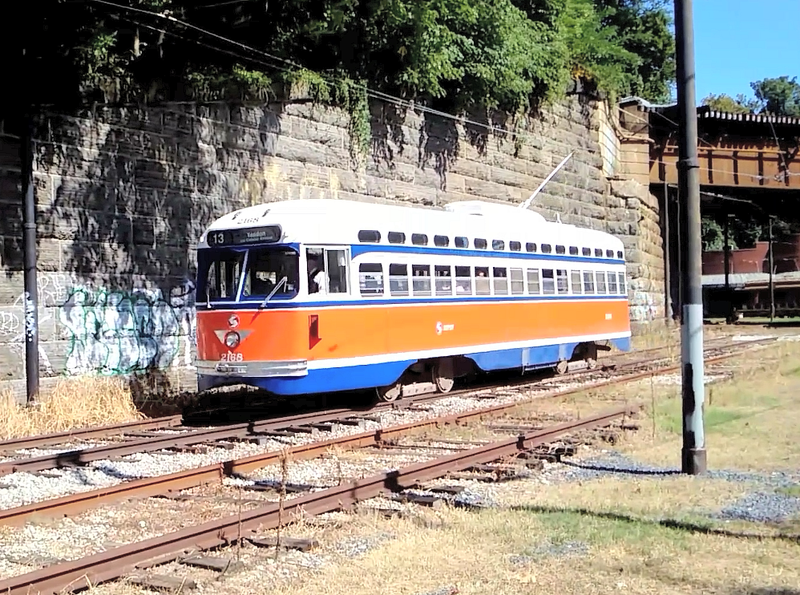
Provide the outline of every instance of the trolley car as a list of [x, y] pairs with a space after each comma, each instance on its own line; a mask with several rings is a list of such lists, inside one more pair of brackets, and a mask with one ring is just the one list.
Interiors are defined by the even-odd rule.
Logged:
[[217, 219], [198, 243], [197, 321], [198, 383], [200, 390], [238, 383], [258, 387], [277, 395], [295, 395], [374, 388], [384, 401], [429, 390], [450, 391], [456, 378], [479, 371], [552, 367], [564, 373], [570, 361], [583, 360], [594, 366], [598, 349], [630, 349], [630, 330], [623, 242], [607, 233], [548, 221], [531, 210], [478, 201], [455, 202], [440, 210], [336, 200], [287, 200], [244, 208]]

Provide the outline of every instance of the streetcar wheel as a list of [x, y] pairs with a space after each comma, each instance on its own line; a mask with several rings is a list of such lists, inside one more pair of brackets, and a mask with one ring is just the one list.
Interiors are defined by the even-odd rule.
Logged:
[[384, 387], [379, 387], [375, 389], [379, 400], [386, 402], [392, 402], [398, 399], [402, 393], [402, 385], [399, 381], [391, 385]]
[[451, 391], [455, 383], [453, 360], [450, 358], [446, 358], [437, 361], [433, 367], [433, 380], [440, 392], [446, 393]]

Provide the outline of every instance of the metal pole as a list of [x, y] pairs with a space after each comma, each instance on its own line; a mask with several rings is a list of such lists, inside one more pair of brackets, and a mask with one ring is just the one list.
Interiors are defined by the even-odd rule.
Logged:
[[[20, 147], [21, 174], [23, 209], [23, 247], [25, 331], [26, 361], [27, 404], [32, 405], [37, 402], [39, 394], [38, 316], [37, 259], [37, 246], [35, 212], [35, 202], [33, 178], [33, 140], [32, 105], [28, 101], [24, 105], [25, 112]], [[23, 61], [27, 58], [23, 48]]]
[[730, 214], [726, 210], [724, 224], [724, 270], [725, 298], [727, 302], [727, 313], [726, 318], [728, 323], [733, 323], [732, 308], [732, 302], [729, 279], [730, 271], [730, 260], [729, 227]]
[[668, 324], [673, 318], [673, 310], [671, 270], [672, 264], [670, 234], [671, 233], [670, 222], [669, 189], [666, 179], [663, 184], [664, 206], [664, 212], [663, 216], [664, 226], [664, 251], [665, 263], [664, 267], [665, 275], [665, 318]]
[[775, 307], [774, 284], [774, 266], [773, 243], [773, 216], [769, 215], [768, 236], [768, 255], [769, 277], [770, 314], [770, 322], [773, 322], [775, 317]]
[[682, 393], [683, 427], [682, 472], [694, 475], [705, 472], [707, 466], [703, 423], [704, 391], [702, 276], [701, 216], [700, 207], [700, 192], [697, 151], [697, 120], [692, 5], [692, 0], [674, 0], [675, 12], [677, 68], [677, 86], [679, 117], [679, 189], [685, 204], [683, 221], [685, 233], [684, 243], [686, 252], [682, 303], [683, 313], [681, 341], [682, 345]]

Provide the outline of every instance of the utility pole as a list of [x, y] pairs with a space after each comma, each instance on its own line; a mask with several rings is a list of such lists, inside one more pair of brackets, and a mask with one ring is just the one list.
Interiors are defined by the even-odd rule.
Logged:
[[774, 322], [776, 312], [775, 305], [774, 280], [774, 261], [773, 242], [774, 244], [773, 227], [774, 217], [770, 214], [768, 220], [768, 242], [769, 240], [768, 249], [769, 283], [770, 311], [770, 323]]
[[704, 472], [707, 466], [703, 420], [704, 398], [703, 317], [702, 292], [702, 259], [699, 166], [697, 155], [697, 117], [695, 87], [695, 73], [692, 0], [674, 0], [676, 33], [677, 87], [679, 118], [679, 194], [685, 200], [682, 219], [686, 254], [685, 260], [682, 307], [683, 311], [681, 334], [683, 437], [682, 458], [682, 471], [687, 474], [696, 475]]
[[[37, 258], [37, 250], [34, 185], [33, 180], [33, 103], [28, 91], [23, 100], [23, 125], [20, 142], [21, 177], [23, 210], [24, 323], [26, 359], [27, 404], [32, 405], [37, 402], [39, 394], [38, 315]], [[23, 64], [32, 64], [24, 47], [22, 59]]]

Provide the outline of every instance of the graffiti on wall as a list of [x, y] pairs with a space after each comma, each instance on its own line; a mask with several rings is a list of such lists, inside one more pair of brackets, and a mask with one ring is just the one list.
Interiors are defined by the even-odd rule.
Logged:
[[[25, 292], [21, 292], [13, 302], [6, 306], [0, 307], [0, 342], [6, 343], [11, 353], [19, 357], [23, 357], [25, 348], [26, 332], [32, 331], [33, 315], [33, 303]], [[72, 279], [68, 275], [52, 273], [39, 274], [38, 283], [38, 321], [40, 329], [45, 326], [53, 323], [53, 312], [66, 298], [68, 294], [68, 289], [72, 284]], [[38, 349], [41, 368], [42, 372], [47, 375], [56, 375], [40, 336]]]
[[641, 291], [632, 291], [629, 304], [630, 316], [631, 322], [650, 322], [656, 319], [659, 315], [659, 309], [652, 293]]
[[59, 321], [69, 342], [66, 357], [65, 371], [72, 375], [93, 372], [112, 375], [155, 369], [165, 369], [175, 365], [191, 366], [195, 330], [194, 283], [188, 281], [182, 286], [173, 288], [166, 298], [160, 290], [113, 291], [76, 287], [71, 290], [67, 299], [59, 309]]
[[[194, 283], [189, 281], [172, 288], [166, 296], [161, 290], [147, 289], [124, 291], [85, 287], [67, 274], [40, 273], [38, 292], [39, 352], [42, 371], [45, 375], [97, 373], [111, 375], [178, 366], [192, 366], [195, 341]], [[14, 357], [24, 358], [26, 333], [31, 317], [31, 302], [23, 291], [13, 303], [0, 307], [0, 341]]]

